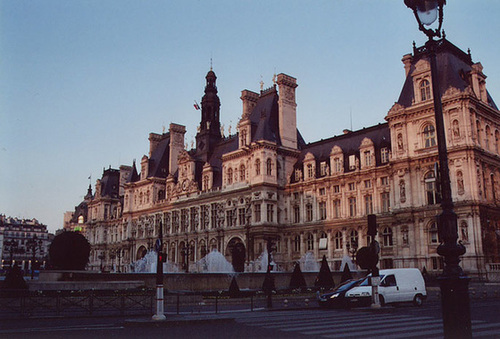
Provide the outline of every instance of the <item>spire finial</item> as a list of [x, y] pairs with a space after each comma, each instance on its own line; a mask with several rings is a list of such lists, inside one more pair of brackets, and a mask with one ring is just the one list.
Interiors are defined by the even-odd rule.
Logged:
[[213, 60], [211, 56], [210, 61], [210, 71], [213, 71]]
[[260, 86], [260, 90], [263, 91], [264, 85], [263, 78], [261, 74]]

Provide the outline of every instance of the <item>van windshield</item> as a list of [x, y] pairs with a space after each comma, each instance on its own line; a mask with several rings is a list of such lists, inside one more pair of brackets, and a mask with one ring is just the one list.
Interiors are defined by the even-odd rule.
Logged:
[[[369, 277], [371, 277], [371, 273], [369, 276], [365, 278], [361, 284], [358, 286], [371, 286], [369, 282]], [[382, 281], [385, 275], [381, 274], [380, 277], [380, 281]]]

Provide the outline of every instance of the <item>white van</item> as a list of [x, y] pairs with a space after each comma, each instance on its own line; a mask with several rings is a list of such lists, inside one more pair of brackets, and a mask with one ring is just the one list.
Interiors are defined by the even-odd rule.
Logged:
[[[381, 305], [393, 303], [408, 302], [413, 302], [415, 306], [421, 306], [427, 296], [425, 283], [421, 273], [417, 268], [403, 268], [401, 269], [385, 269], [379, 271], [380, 279], [380, 283], [378, 290]], [[372, 287], [370, 284], [371, 273], [360, 285], [350, 290], [346, 293], [346, 299], [349, 305], [367, 306], [371, 304]]]

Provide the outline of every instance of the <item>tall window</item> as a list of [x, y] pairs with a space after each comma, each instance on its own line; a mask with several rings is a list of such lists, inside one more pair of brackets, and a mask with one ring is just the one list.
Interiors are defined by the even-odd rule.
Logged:
[[486, 150], [490, 150], [490, 138], [491, 130], [489, 126], [487, 125], [485, 128], [485, 146]]
[[294, 212], [294, 223], [299, 223], [300, 221], [300, 207], [298, 206], [294, 206], [293, 210]]
[[437, 225], [434, 221], [430, 226], [429, 231], [429, 235], [430, 243], [433, 244], [437, 244], [438, 242], [438, 232]]
[[383, 147], [381, 150], [381, 163], [385, 163], [384, 164], [389, 162], [389, 149], [387, 147]]
[[355, 197], [351, 197], [350, 199], [349, 197], [349, 216], [352, 217], [356, 216], [356, 199]]
[[213, 229], [217, 228], [217, 205], [216, 203], [212, 203], [211, 206], [211, 226]]
[[260, 159], [256, 159], [255, 162], [255, 173], [256, 175], [260, 175], [261, 173], [261, 164]]
[[383, 230], [382, 234], [383, 240], [383, 246], [385, 247], [389, 247], [393, 246], [393, 236], [392, 229], [389, 227], [385, 227]]
[[242, 164], [240, 167], [240, 181], [245, 181], [246, 177], [246, 172], [245, 165]]
[[307, 170], [308, 178], [310, 179], [314, 177], [313, 172], [313, 168], [312, 164], [308, 164], [307, 166]]
[[373, 212], [373, 202], [372, 195], [367, 195], [363, 198], [365, 198], [365, 213], [366, 215], [374, 213]]
[[227, 171], [227, 182], [228, 184], [232, 184], [233, 180], [233, 169], [231, 168], [230, 167]]
[[197, 223], [198, 225], [198, 216], [197, 212], [198, 212], [196, 207], [191, 207], [190, 210], [190, 227], [191, 231], [196, 231]]
[[358, 236], [358, 232], [355, 230], [351, 230], [351, 231], [349, 235], [349, 241], [351, 246], [353, 246], [354, 244], [355, 247], [358, 246], [359, 242]]
[[242, 226], [246, 224], [245, 219], [245, 208], [240, 208], [239, 207], [238, 212], [239, 225]]
[[319, 204], [319, 208], [320, 220], [326, 220], [327, 218], [326, 202], [320, 202]]
[[433, 171], [429, 171], [425, 176], [424, 180], [425, 182], [425, 188], [427, 200], [427, 204], [430, 205], [436, 204], [440, 202], [440, 200], [437, 189], [435, 175]]
[[327, 169], [328, 167], [326, 162], [324, 161], [320, 163], [320, 174], [321, 176], [325, 176], [329, 173], [327, 173]]
[[428, 80], [422, 80], [420, 84], [420, 88], [421, 100], [424, 101], [429, 100], [431, 99], [430, 84]]
[[478, 145], [481, 145], [481, 125], [479, 121], [480, 120], [476, 120], [476, 125], [477, 141]]
[[233, 221], [234, 219], [234, 211], [232, 210], [227, 210], [226, 213], [226, 222], [228, 227], [230, 227], [235, 226]]
[[337, 199], [333, 201], [333, 218], [340, 218], [341, 210], [340, 201], [341, 200]]
[[382, 208], [382, 212], [385, 213], [389, 212], [390, 208], [390, 196], [388, 192], [383, 192], [385, 193], [381, 193]]
[[335, 158], [334, 161], [334, 169], [335, 173], [339, 173], [342, 172], [342, 162], [340, 158]]
[[314, 246], [313, 235], [310, 233], [308, 233], [307, 238], [307, 250], [310, 251], [314, 250]]
[[255, 222], [260, 222], [261, 220], [261, 204], [255, 204], [254, 207], [254, 218]]
[[298, 235], [294, 237], [294, 251], [296, 252], [300, 252], [300, 236]]
[[266, 163], [267, 175], [272, 175], [272, 160], [269, 158]]
[[334, 238], [335, 242], [335, 249], [338, 250], [339, 250], [343, 248], [343, 237], [341, 232], [339, 231], [338, 230], [335, 234]]
[[274, 210], [274, 205], [272, 204], [267, 204], [267, 221], [269, 222], [273, 222]]
[[306, 221], [309, 222], [313, 221], [313, 211], [312, 204], [308, 203], [306, 206]]
[[423, 131], [424, 144], [425, 148], [427, 148], [432, 147], [436, 145], [435, 134], [435, 129], [433, 125], [426, 125]]
[[494, 151], [498, 154], [500, 154], [500, 132], [497, 130], [495, 130], [495, 134], [494, 138], [495, 142], [494, 148], [495, 147]]
[[368, 167], [372, 165], [372, 160], [371, 151], [366, 151], [365, 150], [364, 155], [365, 166]]

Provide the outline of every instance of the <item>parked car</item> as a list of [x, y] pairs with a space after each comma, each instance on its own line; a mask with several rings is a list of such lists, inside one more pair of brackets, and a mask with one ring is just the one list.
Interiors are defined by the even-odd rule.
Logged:
[[351, 279], [346, 281], [337, 287], [333, 290], [327, 293], [323, 294], [317, 294], [317, 300], [320, 307], [327, 308], [338, 308], [346, 306], [345, 302], [345, 295], [347, 291], [356, 286], [360, 284], [365, 278], [359, 279]]
[[[381, 305], [405, 302], [412, 302], [416, 306], [421, 306], [427, 296], [425, 283], [421, 273], [417, 268], [406, 268], [404, 269], [394, 269], [380, 270], [380, 284], [378, 288], [379, 298]], [[347, 291], [345, 299], [348, 304], [352, 306], [369, 306], [372, 302], [372, 289], [370, 275], [358, 285]]]

